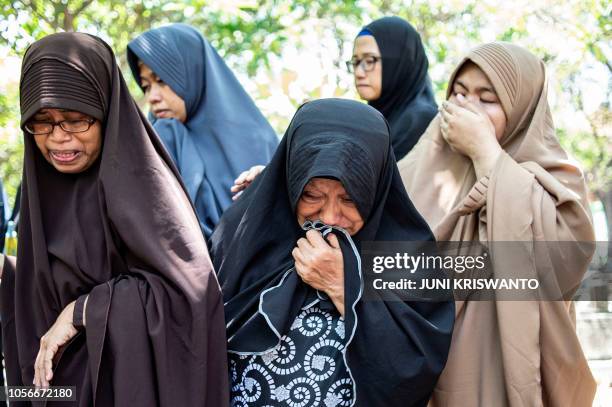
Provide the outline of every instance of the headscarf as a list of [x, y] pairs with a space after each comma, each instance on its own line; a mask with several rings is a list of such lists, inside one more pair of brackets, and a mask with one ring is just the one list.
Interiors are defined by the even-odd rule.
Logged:
[[448, 302], [434, 303], [372, 300], [362, 301], [363, 278], [358, 248], [363, 241], [431, 241], [433, 237], [428, 227], [411, 203], [403, 188], [391, 149], [388, 127], [382, 115], [372, 108], [358, 102], [338, 99], [325, 99], [306, 103], [296, 113], [271, 162], [237, 202], [226, 212], [211, 239], [211, 254], [224, 292], [229, 352], [254, 353], [265, 351], [277, 345], [281, 335], [288, 330], [301, 309], [317, 299], [317, 293], [302, 281], [293, 269], [294, 263], [291, 252], [304, 232], [297, 223], [296, 206], [305, 185], [314, 177], [339, 179], [353, 200], [364, 222], [362, 229], [352, 237], [335, 227], [343, 253], [345, 284], [345, 329], [349, 338], [345, 358], [354, 384], [355, 406], [402, 406], [426, 404], [437, 377], [444, 364], [453, 323], [453, 306]]
[[185, 103], [187, 114], [186, 123], [173, 119], [156, 119], [151, 115], [149, 117], [177, 166], [196, 209], [203, 232], [208, 239], [222, 214], [232, 202], [230, 189], [234, 180], [239, 174], [255, 165], [265, 165], [271, 157], [278, 143], [278, 138], [269, 124], [231, 71], [208, 41], [192, 27], [184, 24], [172, 25], [147, 31], [128, 44], [128, 61], [136, 81], [141, 84], [138, 62], [142, 61], [174, 91]]
[[374, 21], [364, 27], [375, 39], [380, 50], [382, 59], [382, 82], [381, 97], [368, 103], [381, 112], [389, 122], [393, 150], [398, 161], [406, 155], [418, 141], [437, 112], [437, 105], [435, 101], [430, 79], [428, 75], [428, 60], [419, 34], [409, 23], [398, 17], [385, 17]]
[[[542, 251], [537, 242], [593, 242], [594, 236], [587, 205], [585, 180], [581, 170], [567, 155], [557, 140], [547, 98], [547, 82], [544, 63], [524, 48], [507, 43], [496, 42], [476, 47], [462, 60], [450, 78], [446, 97], [450, 97], [453, 82], [463, 66], [469, 61], [477, 65], [492, 83], [507, 118], [507, 124], [500, 142], [503, 150], [490, 174], [477, 181], [472, 163], [468, 158], [452, 150], [441, 136], [439, 118], [435, 119], [412, 152], [399, 163], [404, 185], [439, 240], [497, 242], [528, 241], [524, 252], [510, 258], [501, 251], [493, 258], [493, 273], [540, 279], [547, 278], [569, 279], [572, 286], [578, 286], [592, 255], [579, 246], [567, 254], [552, 245], [550, 251]], [[503, 302], [458, 302], [456, 324], [448, 364], [437, 386], [433, 405], [537, 405], [576, 406], [590, 405], [594, 394], [594, 383], [576, 335], [569, 303], [537, 301]], [[486, 327], [487, 336], [474, 332], [475, 325]]]
[[227, 405], [228, 394], [226, 348], [221, 294], [195, 214], [175, 167], [159, 139], [131, 97], [109, 46], [97, 37], [80, 33], [60, 33], [45, 37], [30, 46], [24, 57], [20, 84], [22, 126], [40, 108], [60, 108], [88, 112], [102, 121], [102, 153], [90, 168], [78, 174], [61, 173], [45, 160], [30, 134], [24, 131], [25, 150], [17, 269], [14, 286], [2, 281], [2, 298], [14, 298], [13, 307], [2, 307], [2, 320], [6, 346], [7, 366], [20, 366], [20, 371], [8, 370], [9, 385], [31, 385], [34, 373], [33, 367], [40, 345], [39, 341], [70, 302], [87, 295], [86, 328], [59, 352], [54, 369], [53, 386], [77, 386], [78, 406], [100, 405], [215, 406]]

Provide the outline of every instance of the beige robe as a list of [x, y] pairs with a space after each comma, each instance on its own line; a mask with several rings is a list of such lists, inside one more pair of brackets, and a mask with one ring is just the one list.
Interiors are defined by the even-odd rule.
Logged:
[[[517, 46], [500, 42], [483, 45], [470, 52], [451, 76], [449, 90], [461, 66], [468, 60], [476, 64], [488, 77], [497, 93], [507, 118], [507, 125], [501, 143], [503, 150], [490, 174], [477, 181], [472, 163], [467, 157], [452, 151], [441, 135], [438, 117], [433, 121], [415, 148], [399, 163], [400, 173], [412, 201], [433, 229], [437, 239], [443, 241], [526, 242], [524, 251], [511, 259], [502, 251], [492, 252], [493, 274], [508, 273], [507, 266], [512, 260], [512, 271], [519, 278], [558, 278], [577, 285], [583, 277], [592, 254], [591, 249], [569, 254], [553, 248], [546, 252], [531, 242], [593, 242], [594, 236], [586, 199], [586, 188], [582, 172], [568, 157], [557, 141], [547, 99], [547, 85], [544, 64], [529, 52]], [[596, 387], [576, 334], [571, 301], [457, 301], [456, 320], [448, 362], [440, 378], [431, 401], [432, 406], [472, 407], [511, 406], [563, 406], [574, 407], [591, 406]]]

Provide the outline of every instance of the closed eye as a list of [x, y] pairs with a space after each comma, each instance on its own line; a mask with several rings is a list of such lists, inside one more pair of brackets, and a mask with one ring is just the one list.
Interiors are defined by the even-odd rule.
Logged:
[[302, 194], [301, 199], [302, 199], [308, 202], [313, 202], [317, 201], [321, 198], [320, 196], [309, 191], [304, 191]]
[[350, 205], [355, 205], [355, 202], [349, 197], [343, 197], [342, 200], [345, 204]]

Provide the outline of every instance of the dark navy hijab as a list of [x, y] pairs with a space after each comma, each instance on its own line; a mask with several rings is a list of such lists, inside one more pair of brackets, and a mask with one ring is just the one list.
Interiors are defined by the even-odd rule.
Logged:
[[150, 119], [177, 166], [196, 209], [202, 230], [208, 239], [223, 212], [232, 203], [230, 190], [234, 180], [240, 173], [255, 165], [266, 165], [278, 145], [278, 138], [269, 124], [231, 71], [208, 41], [193, 27], [183, 24], [172, 25], [147, 31], [128, 44], [128, 63], [137, 82], [141, 84], [138, 64], [141, 60], [185, 102], [187, 114], [186, 123], [173, 119]]
[[363, 28], [359, 35], [372, 35], [375, 39], [380, 50], [382, 58], [382, 82], [381, 97], [368, 103], [381, 112], [389, 123], [393, 148], [397, 162], [404, 157], [418, 141], [438, 111], [428, 73], [428, 60], [420, 36], [410, 24], [401, 18], [393, 16], [376, 20]]
[[[384, 301], [380, 299], [363, 300], [364, 279], [358, 247], [364, 241], [433, 241], [432, 232], [411, 202], [403, 186], [391, 147], [387, 123], [379, 112], [363, 103], [339, 99], [324, 99], [305, 103], [296, 113], [271, 162], [235, 204], [226, 211], [211, 239], [211, 255], [224, 295], [228, 342], [228, 351], [243, 354], [255, 354], [271, 349], [289, 329], [300, 311], [319, 299], [322, 308], [333, 307], [332, 303], [302, 281], [295, 271], [291, 251], [305, 232], [297, 223], [296, 207], [305, 185], [314, 177], [339, 179], [353, 200], [364, 222], [362, 229], [353, 236], [333, 227], [343, 253], [345, 280], [345, 301], [346, 361], [353, 381], [356, 406], [425, 406], [447, 358], [454, 319], [453, 301], [431, 302]], [[324, 225], [309, 225], [328, 230]]]

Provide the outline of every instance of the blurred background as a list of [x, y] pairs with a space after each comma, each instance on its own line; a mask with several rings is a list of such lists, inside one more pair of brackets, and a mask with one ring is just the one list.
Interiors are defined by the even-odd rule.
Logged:
[[[48, 34], [60, 31], [82, 31], [100, 36], [112, 46], [134, 97], [143, 107], [142, 93], [133, 80], [126, 61], [126, 44], [145, 30], [173, 22], [188, 23], [199, 29], [224, 58], [280, 136], [298, 105], [306, 100], [323, 97], [357, 98], [351, 74], [347, 73], [344, 62], [352, 55], [352, 41], [362, 25], [385, 15], [398, 15], [408, 20], [422, 36], [430, 62], [430, 73], [439, 103], [443, 100], [449, 74], [465, 52], [480, 43], [496, 40], [512, 41], [528, 48], [545, 61], [549, 76], [549, 97], [558, 136], [563, 146], [584, 169], [591, 194], [591, 206], [598, 241], [607, 242], [612, 234], [612, 124], [610, 108], [612, 97], [612, 2], [608, 0], [556, 1], [532, 0], [499, 1], [489, 0], [338, 1], [316, 0], [276, 1], [224, 0], [163, 1], [155, 0], [26, 0], [18, 1], [0, 0], [0, 175], [9, 203], [13, 202], [21, 176], [23, 144], [19, 123], [19, 78], [21, 57], [30, 43]], [[579, 301], [577, 329], [599, 385], [596, 406], [612, 406], [612, 316], [611, 287], [609, 283], [593, 289], [588, 301]], [[612, 248], [606, 244], [593, 263], [591, 273], [612, 276]]]

